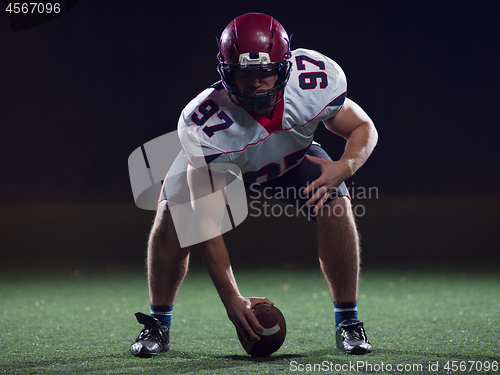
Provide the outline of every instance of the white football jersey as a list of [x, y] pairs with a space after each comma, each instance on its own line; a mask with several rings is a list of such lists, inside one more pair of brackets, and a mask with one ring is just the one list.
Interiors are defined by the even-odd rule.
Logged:
[[263, 182], [278, 176], [297, 165], [302, 159], [313, 141], [314, 132], [320, 121], [328, 119], [336, 115], [342, 107], [346, 96], [346, 77], [339, 65], [329, 58], [315, 51], [304, 49], [293, 50], [291, 59], [292, 65], [290, 78], [283, 93], [283, 100], [274, 107], [272, 119], [268, 119], [238, 106], [231, 101], [226, 90], [219, 84], [205, 90], [190, 102], [181, 113], [178, 125], [179, 134], [183, 150], [187, 160], [192, 166], [201, 166], [207, 163], [229, 163], [238, 166], [246, 182]]

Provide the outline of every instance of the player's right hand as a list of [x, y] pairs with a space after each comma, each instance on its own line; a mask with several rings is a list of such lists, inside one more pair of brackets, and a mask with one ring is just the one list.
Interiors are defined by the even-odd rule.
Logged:
[[252, 347], [254, 343], [260, 340], [260, 337], [254, 332], [261, 332], [265, 329], [258, 321], [253, 313], [252, 309], [256, 304], [263, 303], [273, 305], [275, 304], [264, 297], [253, 297], [247, 298], [240, 296], [234, 298], [225, 306], [229, 318], [234, 325], [236, 329], [239, 340], [246, 351]]

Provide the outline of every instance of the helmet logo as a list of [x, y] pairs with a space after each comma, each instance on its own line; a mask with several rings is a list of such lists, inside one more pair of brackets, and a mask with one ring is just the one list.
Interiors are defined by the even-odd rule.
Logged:
[[247, 68], [252, 66], [257, 67], [264, 67], [270, 64], [271, 60], [268, 53], [260, 52], [253, 52], [247, 53], [240, 54], [239, 59], [239, 68]]

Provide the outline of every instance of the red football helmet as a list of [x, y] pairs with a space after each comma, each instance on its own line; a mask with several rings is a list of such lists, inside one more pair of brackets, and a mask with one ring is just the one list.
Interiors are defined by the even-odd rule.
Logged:
[[[281, 98], [273, 103], [273, 99], [278, 93], [283, 91], [288, 81], [290, 74], [291, 63], [289, 59], [291, 55], [290, 48], [290, 40], [285, 30], [279, 22], [269, 15], [258, 13], [249, 13], [237, 17], [227, 25], [222, 34], [219, 44], [219, 52], [218, 57], [219, 61], [218, 70], [223, 84], [233, 102], [248, 109], [257, 110], [268, 108], [276, 104]], [[240, 70], [276, 70], [278, 78], [273, 88], [268, 90], [260, 90], [256, 92], [243, 91], [239, 89], [233, 78], [234, 72]], [[233, 99], [233, 96], [239, 98], [243, 104]]]

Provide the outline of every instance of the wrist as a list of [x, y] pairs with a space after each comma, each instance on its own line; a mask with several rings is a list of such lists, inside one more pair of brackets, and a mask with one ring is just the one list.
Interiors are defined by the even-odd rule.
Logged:
[[226, 308], [229, 306], [233, 305], [235, 300], [237, 300], [243, 298], [242, 295], [238, 292], [234, 292], [236, 293], [228, 293], [224, 294], [220, 293], [219, 294], [221, 301]]
[[344, 158], [344, 157], [339, 160], [340, 168], [340, 174], [343, 178], [342, 181], [344, 181], [350, 178], [356, 171], [358, 167], [356, 162], [354, 159]]

